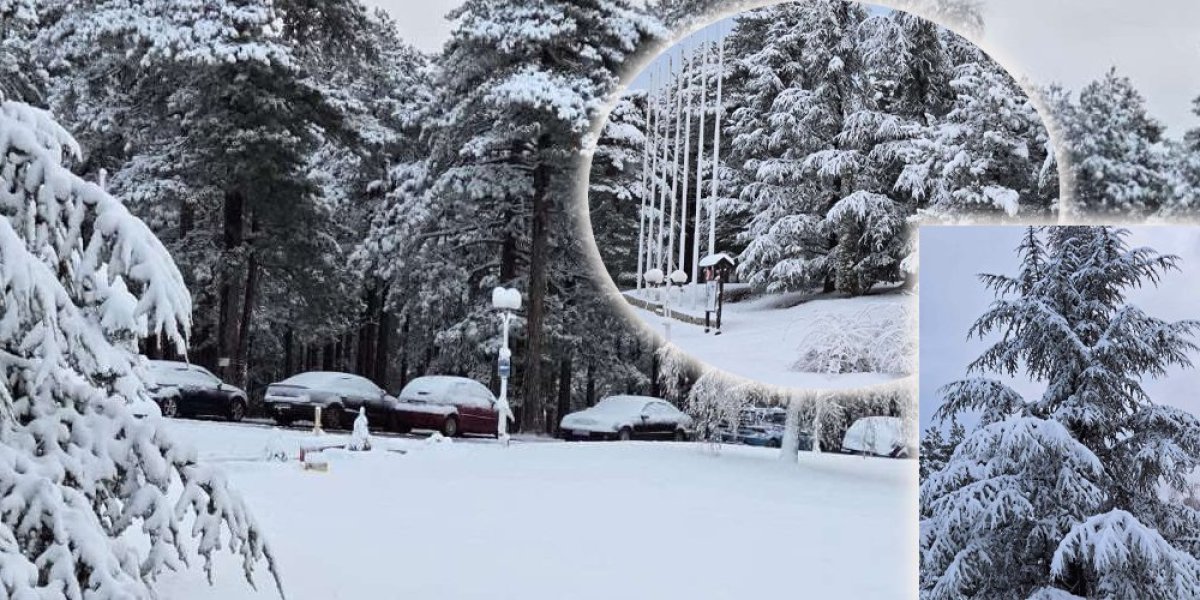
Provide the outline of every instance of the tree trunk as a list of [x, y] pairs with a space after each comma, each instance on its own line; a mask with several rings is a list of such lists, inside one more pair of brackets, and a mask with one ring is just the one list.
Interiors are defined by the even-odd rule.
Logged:
[[[244, 286], [244, 295], [237, 339], [237, 352], [233, 362], [234, 366], [235, 378], [232, 383], [238, 387], [245, 388], [247, 384], [248, 376], [249, 342], [253, 313], [257, 299], [257, 290], [260, 271], [255, 250], [252, 246], [248, 250], [246, 280]], [[258, 229], [257, 223], [253, 223], [251, 230], [256, 233]]]
[[287, 325], [285, 330], [284, 341], [284, 357], [283, 374], [285, 377], [290, 376], [293, 372], [294, 356], [294, 331], [291, 325]]
[[218, 357], [230, 359], [230, 364], [221, 371], [226, 380], [236, 381], [238, 377], [235, 358], [240, 348], [238, 337], [241, 331], [240, 314], [236, 301], [244, 294], [241, 286], [244, 282], [239, 272], [243, 257], [239, 254], [244, 242], [244, 220], [245, 200], [239, 191], [227, 191], [224, 196], [223, 213], [223, 245], [225, 256], [225, 263], [221, 271], [221, 282], [219, 304], [219, 330]]
[[595, 405], [595, 393], [594, 362], [589, 361], [586, 372], [586, 395], [585, 397], [586, 407], [590, 408]]
[[542, 365], [547, 267], [549, 256], [549, 222], [551, 210], [550, 168], [545, 158], [550, 146], [550, 138], [544, 135], [539, 138], [537, 164], [534, 170], [531, 243], [529, 271], [529, 308], [527, 314], [527, 347], [524, 382], [525, 398], [522, 416], [523, 431], [529, 432], [544, 433], [546, 429], [542, 383]]
[[[401, 389], [408, 383], [409, 361], [409, 350], [408, 337], [410, 329], [410, 319], [405, 315], [401, 331], [402, 333], [400, 343], [400, 387]], [[381, 354], [386, 353], [386, 345], [381, 343]]]
[[570, 412], [571, 404], [572, 368], [572, 360], [569, 355], [560, 361], [559, 382], [557, 405], [556, 413], [550, 428], [557, 433], [557, 424], [561, 421], [562, 417]]
[[797, 394], [791, 394], [788, 399], [784, 433], [784, 437], [781, 444], [781, 460], [794, 463], [798, 461], [800, 434], [800, 415], [801, 397]]
[[654, 397], [660, 397], [659, 390], [659, 358], [657, 352], [651, 352], [651, 367], [650, 374], [651, 386], [650, 395]]
[[[388, 384], [388, 374], [390, 343], [390, 335], [392, 327], [392, 316], [385, 307], [381, 307], [376, 328], [376, 338], [374, 344], [372, 379], [379, 385], [386, 388]], [[401, 366], [402, 371], [407, 371], [407, 365], [405, 361]], [[404, 330], [407, 334], [407, 322]]]

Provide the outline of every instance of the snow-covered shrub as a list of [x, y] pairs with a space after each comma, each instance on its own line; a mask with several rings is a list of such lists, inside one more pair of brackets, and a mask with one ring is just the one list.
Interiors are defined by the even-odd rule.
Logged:
[[72, 174], [63, 164], [80, 156], [78, 144], [45, 112], [17, 102], [0, 102], [0, 373], [0, 598], [152, 598], [155, 578], [165, 570], [183, 569], [192, 551], [202, 557], [211, 578], [213, 552], [224, 546], [241, 557], [246, 579], [263, 559], [273, 573], [273, 561], [255, 521], [219, 471], [197, 461], [194, 450], [173, 440], [157, 419], [136, 419], [128, 405], [150, 400], [144, 382], [145, 370], [136, 352], [137, 338], [159, 334], [183, 352], [190, 321], [191, 298], [172, 259], [147, 227], [99, 187]]
[[279, 462], [285, 462], [291, 459], [292, 451], [285, 442], [282, 433], [277, 429], [272, 432], [264, 452], [264, 459], [268, 461]]
[[795, 369], [802, 372], [833, 373], [837, 374], [864, 372], [899, 374], [913, 373], [915, 354], [915, 339], [911, 311], [906, 305], [893, 306], [880, 304], [871, 306], [852, 312], [821, 312], [807, 324], [808, 333], [802, 339], [798, 348], [799, 357], [794, 364]]
[[367, 451], [371, 449], [372, 443], [364, 408], [360, 407], [359, 413], [354, 422], [351, 436], [347, 448], [353, 451]]
[[702, 441], [719, 441], [718, 429], [724, 426], [736, 429], [740, 419], [741, 411], [748, 407], [778, 402], [775, 394], [763, 386], [737, 378], [715, 370], [708, 370], [701, 375], [692, 386], [686, 400], [686, 409], [695, 422], [696, 438]]

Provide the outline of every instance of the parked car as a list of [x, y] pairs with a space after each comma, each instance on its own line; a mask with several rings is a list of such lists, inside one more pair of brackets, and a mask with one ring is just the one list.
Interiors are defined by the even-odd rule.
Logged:
[[469, 434], [496, 435], [498, 422], [497, 401], [491, 390], [482, 384], [469, 378], [449, 376], [423, 376], [412, 380], [400, 391], [394, 410], [397, 429], [404, 432], [414, 429], [436, 430], [448, 437]]
[[898, 458], [906, 458], [917, 455], [905, 440], [902, 419], [895, 417], [875, 416], [860, 419], [854, 422], [845, 434], [842, 448], [842, 452]]
[[737, 439], [740, 443], [752, 446], [769, 447], [777, 448], [781, 447], [784, 432], [783, 428], [774, 427], [770, 427], [762, 425], [747, 425], [739, 428]]
[[693, 419], [663, 399], [644, 396], [620, 395], [605, 398], [593, 407], [564, 416], [560, 423], [560, 437], [567, 440], [580, 439], [609, 439], [628, 440], [637, 438], [646, 439], [671, 439], [682, 441], [691, 438], [693, 427]]
[[225, 383], [218, 377], [206, 369], [197, 365], [174, 361], [153, 360], [148, 362], [152, 381], [150, 385], [150, 394], [165, 417], [205, 415], [220, 416], [232, 421], [240, 421], [245, 415], [248, 404], [246, 392], [234, 386]]
[[322, 426], [330, 430], [346, 428], [352, 423], [360, 408], [365, 408], [369, 420], [390, 427], [394, 418], [392, 410], [397, 400], [366, 378], [348, 373], [315, 371], [302, 373], [269, 385], [264, 396], [264, 408], [279, 425], [286, 426], [297, 420], [311, 420], [315, 418], [315, 409], [320, 406]]

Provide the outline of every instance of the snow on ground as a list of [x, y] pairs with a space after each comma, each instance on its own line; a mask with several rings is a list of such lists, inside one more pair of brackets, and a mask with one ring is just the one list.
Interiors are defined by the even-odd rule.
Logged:
[[[267, 462], [259, 459], [273, 436], [298, 449], [307, 432], [218, 422], [172, 421], [171, 428], [197, 444], [201, 455], [219, 462], [250, 505], [277, 558], [289, 600], [370, 598], [515, 599], [685, 598], [692, 600], [762, 597], [909, 599], [916, 590], [915, 461], [803, 453], [798, 466], [781, 463], [773, 450], [724, 446], [717, 455], [707, 446], [690, 443], [513, 443], [508, 449], [489, 439], [435, 444], [412, 438], [379, 438], [380, 445], [407, 453], [329, 451], [329, 473], [305, 472], [297, 462]], [[220, 556], [214, 587], [209, 587], [199, 569], [166, 577], [161, 586], [163, 598], [242, 600], [274, 597], [268, 579], [260, 573], [257, 592], [247, 585], [231, 557]]]
[[[723, 306], [722, 335], [705, 334], [703, 327], [674, 320], [670, 320], [670, 341], [682, 351], [711, 366], [735, 375], [765, 384], [798, 389], [847, 389], [887, 383], [903, 378], [900, 374], [874, 373], [829, 374], [797, 371], [794, 366], [800, 354], [800, 348], [807, 336], [814, 334], [820, 323], [837, 322], [839, 318], [854, 319], [865, 311], [894, 314], [897, 320], [904, 320], [913, 303], [913, 295], [892, 291], [873, 295], [851, 298], [821, 296], [805, 301], [797, 294], [769, 295], [742, 302], [728, 302]], [[672, 304], [672, 310], [703, 317], [703, 303], [686, 295]], [[635, 315], [661, 335], [664, 330], [662, 317], [652, 312], [629, 305]], [[640, 292], [646, 298], [647, 290]]]

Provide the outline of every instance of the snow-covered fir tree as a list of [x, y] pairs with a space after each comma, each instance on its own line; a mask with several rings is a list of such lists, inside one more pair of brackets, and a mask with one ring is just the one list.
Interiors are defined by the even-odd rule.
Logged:
[[1144, 216], [1157, 212], [1163, 205], [1169, 191], [1167, 153], [1163, 143], [1163, 126], [1148, 114], [1144, 99], [1130, 80], [1111, 69], [1104, 77], [1085, 86], [1075, 98], [1068, 96], [1055, 103], [1056, 118], [1069, 161], [1069, 178], [1073, 187], [1074, 209], [1081, 214], [1113, 214]]
[[[1142, 388], [1142, 379], [1165, 375], [1168, 366], [1189, 366], [1200, 321], [1169, 322], [1151, 316], [1125, 300], [1130, 289], [1153, 284], [1178, 265], [1179, 258], [1128, 245], [1128, 231], [1099, 227], [1030, 228], [1019, 246], [1020, 268], [1015, 275], [983, 275], [983, 280], [997, 298], [972, 327], [971, 335], [996, 340], [970, 367], [971, 378], [944, 387], [944, 403], [934, 416], [944, 419], [971, 410], [979, 415], [979, 425], [956, 447], [944, 468], [927, 476], [921, 487], [921, 593], [923, 598], [1185, 598], [1200, 595], [1200, 511], [1169, 499], [1187, 488], [1186, 477], [1200, 465], [1200, 419], [1182, 410], [1155, 403]], [[1024, 377], [1046, 384], [1042, 395], [1026, 398], [989, 374]]]
[[193, 450], [175, 441], [154, 419], [138, 420], [128, 408], [132, 402], [150, 402], [144, 382], [144, 364], [136, 352], [138, 339], [158, 335], [182, 352], [190, 326], [191, 298], [171, 257], [146, 225], [94, 183], [83, 180], [68, 169], [80, 159], [80, 146], [45, 111], [7, 100], [0, 105], [0, 327], [0, 488], [0, 574], [0, 596], [11, 598], [153, 598], [155, 579], [165, 571], [186, 568], [189, 555], [199, 555], [211, 575], [212, 554], [225, 547], [241, 558], [247, 579], [263, 562], [273, 568], [269, 552], [255, 521], [219, 471], [197, 461]]

